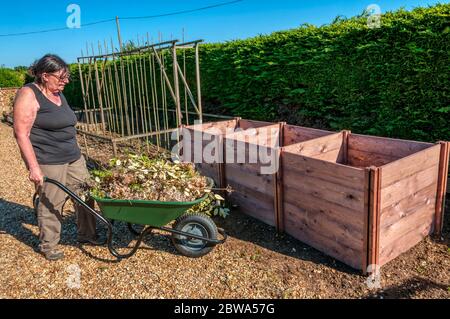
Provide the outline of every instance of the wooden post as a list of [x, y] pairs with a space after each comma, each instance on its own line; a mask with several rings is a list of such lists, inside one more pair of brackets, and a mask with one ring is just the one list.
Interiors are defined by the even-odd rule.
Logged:
[[367, 274], [367, 267], [372, 266], [371, 272], [375, 270], [374, 267], [378, 267], [379, 263], [379, 236], [380, 228], [379, 230], [380, 216], [380, 206], [381, 184], [381, 168], [373, 167], [368, 168], [369, 172], [369, 206], [368, 217], [368, 237], [367, 260], [366, 269], [363, 269], [363, 273]]
[[84, 77], [79, 59], [78, 61], [78, 67], [80, 80], [81, 86], [81, 90], [83, 99], [83, 103], [85, 112], [86, 120], [87, 124], [89, 124], [88, 111], [86, 97], [86, 93], [84, 85]]
[[120, 48], [120, 52], [124, 51], [123, 50], [123, 45], [121, 35], [120, 25], [119, 21], [119, 17], [117, 15], [116, 17], [116, 24], [118, 36], [118, 40]]
[[[219, 186], [221, 188], [225, 188], [227, 187], [226, 174], [225, 153], [225, 149], [226, 147], [224, 141], [224, 137], [225, 136], [222, 135], [218, 136], [219, 140], [219, 150], [220, 152], [219, 157], [219, 161], [217, 164], [218, 168]], [[227, 194], [226, 190], [223, 193], [225, 199], [227, 195]]]
[[441, 147], [439, 166], [438, 181], [438, 185], [436, 201], [435, 224], [434, 231], [434, 235], [439, 236], [441, 235], [443, 226], [443, 219], [445, 211], [445, 200], [447, 188], [447, 178], [448, 174], [450, 143], [441, 141], [440, 143]]
[[363, 224], [363, 233], [362, 264], [361, 268], [364, 275], [367, 275], [367, 270], [369, 259], [369, 242], [370, 232], [369, 228], [370, 208], [370, 184], [371, 186], [370, 180], [371, 172], [370, 168], [366, 168], [364, 176], [365, 185], [364, 190], [364, 210], [366, 213], [364, 217]]
[[279, 147], [277, 151], [276, 157], [278, 161], [278, 169], [274, 176], [275, 180], [275, 208], [276, 214], [275, 219], [276, 227], [278, 234], [284, 233], [284, 208], [283, 201], [284, 203], [283, 190], [283, 174], [282, 157], [284, 142], [284, 128], [287, 122], [279, 122]]
[[177, 54], [176, 47], [176, 43], [173, 43], [172, 51], [173, 57], [173, 75], [175, 95], [175, 104], [177, 112], [176, 114], [177, 118], [177, 126], [178, 126], [183, 123], [182, 122], [183, 114], [182, 116], [180, 97], [178, 70]]
[[346, 165], [348, 164], [348, 144], [349, 136], [351, 133], [351, 131], [349, 130], [344, 130], [343, 133], [343, 164]]
[[85, 134], [83, 134], [84, 142], [85, 146], [86, 156], [89, 157], [89, 153], [87, 139]]
[[114, 157], [117, 157], [117, 146], [116, 141], [113, 140], [112, 142], [113, 152]]
[[[104, 113], [103, 106], [102, 94], [101, 89], [102, 89], [102, 85], [100, 82], [97, 64], [96, 60], [94, 58], [95, 72], [95, 78], [96, 82], [97, 94], [100, 111], [101, 120], [102, 134], [105, 135], [106, 128], [105, 123]], [[103, 78], [102, 81], [104, 80]]]
[[203, 117], [202, 102], [201, 89], [200, 70], [199, 48], [199, 44], [197, 42], [195, 45], [195, 57], [196, 73], [197, 93], [197, 100], [199, 115], [200, 123], [203, 123]]
[[239, 117], [234, 117], [234, 119], [236, 122], [236, 129], [239, 125], [239, 121], [243, 118]]

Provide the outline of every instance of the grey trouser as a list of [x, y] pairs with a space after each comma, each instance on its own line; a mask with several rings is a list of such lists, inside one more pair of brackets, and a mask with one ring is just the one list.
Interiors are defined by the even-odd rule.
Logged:
[[[43, 186], [38, 188], [40, 201], [37, 210], [38, 223], [40, 232], [39, 238], [40, 242], [39, 247], [40, 251], [45, 252], [52, 250], [57, 246], [60, 240], [62, 215], [61, 210], [67, 196], [67, 194], [55, 185], [45, 182]], [[79, 194], [80, 190], [80, 186], [85, 180], [89, 178], [89, 173], [87, 169], [85, 160], [83, 156], [78, 160], [69, 164], [55, 165], [39, 165], [44, 176], [58, 181], [66, 186], [75, 193]], [[96, 224], [95, 217], [88, 213], [81, 205], [74, 204], [77, 218], [78, 236], [79, 239], [94, 239], [96, 231]], [[90, 202], [91, 208], [93, 203]]]

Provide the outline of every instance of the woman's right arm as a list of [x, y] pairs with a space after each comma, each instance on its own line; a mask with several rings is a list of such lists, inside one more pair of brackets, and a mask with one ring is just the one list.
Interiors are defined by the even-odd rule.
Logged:
[[30, 139], [30, 135], [31, 129], [35, 120], [38, 108], [38, 104], [35, 98], [34, 93], [31, 88], [23, 87], [17, 93], [14, 103], [14, 112], [13, 116], [14, 122], [14, 134], [23, 159], [29, 171], [29, 180], [38, 185], [42, 185], [43, 181], [43, 175], [36, 158]]

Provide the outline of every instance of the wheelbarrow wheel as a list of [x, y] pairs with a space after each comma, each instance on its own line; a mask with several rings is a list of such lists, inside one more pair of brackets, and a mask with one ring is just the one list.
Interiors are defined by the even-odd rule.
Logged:
[[[217, 239], [218, 231], [216, 226], [212, 219], [205, 215], [196, 213], [189, 213], [191, 214], [186, 214], [177, 219], [173, 227], [173, 229], [183, 232], [192, 234], [213, 240]], [[176, 249], [182, 254], [189, 257], [196, 258], [201, 257], [209, 253], [214, 247], [214, 246], [205, 241], [201, 240], [202, 239], [189, 238], [185, 236], [177, 234], [172, 234], [172, 241]]]

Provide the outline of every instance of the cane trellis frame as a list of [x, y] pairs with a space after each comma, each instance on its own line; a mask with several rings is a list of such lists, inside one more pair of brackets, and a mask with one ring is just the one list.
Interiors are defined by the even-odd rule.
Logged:
[[[98, 44], [98, 54], [96, 55], [93, 46], [86, 48], [86, 55], [77, 58], [79, 75], [82, 93], [84, 110], [78, 112], [82, 118], [78, 127], [78, 132], [85, 136], [97, 138], [112, 144], [114, 156], [117, 156], [117, 144], [135, 139], [143, 139], [160, 147], [168, 149], [170, 145], [169, 136], [172, 132], [176, 132], [181, 125], [185, 124], [189, 125], [192, 120], [203, 122], [200, 68], [199, 47], [203, 40], [199, 40], [181, 43], [177, 40], [161, 41], [151, 45], [147, 33], [147, 39], [142, 41], [145, 45], [140, 46], [140, 41], [138, 36], [137, 48], [117, 52], [112, 41], [109, 48], [105, 40], [104, 45]], [[195, 95], [186, 76], [186, 61], [185, 48], [194, 50], [195, 78]], [[177, 58], [177, 50], [183, 50], [182, 59]], [[181, 89], [184, 93], [183, 101], [184, 105], [183, 111], [180, 93]], [[222, 117], [209, 114], [205, 115], [209, 117]], [[178, 60], [182, 60], [181, 67]], [[167, 70], [170, 65], [172, 70]]]

